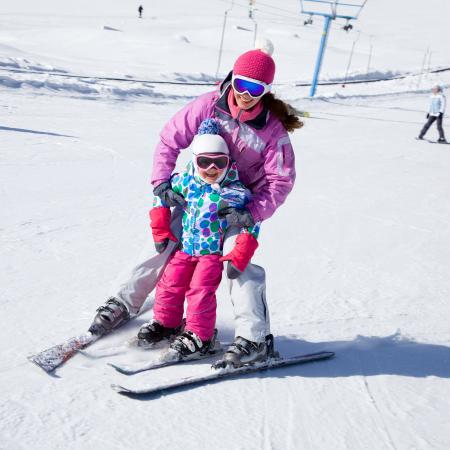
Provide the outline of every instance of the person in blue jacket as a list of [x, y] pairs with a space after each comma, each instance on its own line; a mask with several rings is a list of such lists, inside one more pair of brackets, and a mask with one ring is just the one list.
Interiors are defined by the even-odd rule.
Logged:
[[426, 117], [428, 119], [421, 131], [418, 137], [418, 139], [422, 140], [430, 127], [436, 120], [437, 123], [437, 127], [439, 134], [439, 138], [437, 142], [442, 143], [447, 143], [444, 132], [442, 124], [446, 106], [446, 98], [440, 85], [435, 85], [432, 89], [432, 93], [430, 97], [430, 105], [429, 110]]

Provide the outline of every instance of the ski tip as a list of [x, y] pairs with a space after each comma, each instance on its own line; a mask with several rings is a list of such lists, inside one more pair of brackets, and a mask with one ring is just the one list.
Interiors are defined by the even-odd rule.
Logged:
[[111, 384], [111, 387], [114, 391], [123, 396], [131, 398], [135, 398], [137, 399], [141, 397], [141, 392], [133, 390], [123, 386], [116, 384]]
[[107, 365], [111, 367], [120, 373], [125, 375], [129, 375], [129, 370], [121, 367], [122, 366], [117, 365], [113, 363], [107, 363]]
[[124, 386], [117, 384], [113, 383], [112, 385], [111, 383], [111, 388], [115, 391], [119, 393], [133, 393], [134, 391]]
[[60, 378], [59, 376], [55, 374], [55, 370], [58, 366], [53, 365], [43, 364], [37, 359], [33, 356], [28, 356], [27, 359], [38, 367], [50, 376], [56, 378]]
[[43, 364], [34, 356], [28, 356], [27, 359], [34, 364], [39, 367], [46, 372], [50, 372], [54, 370], [53, 368], [49, 368], [48, 366]]
[[324, 356], [324, 357], [328, 358], [332, 358], [335, 357], [335, 352], [331, 351], [323, 351], [325, 352], [321, 352]]
[[334, 358], [335, 356], [335, 352], [329, 351], [323, 351], [315, 353], [314, 353], [306, 356], [310, 357], [314, 359], [315, 358], [319, 360], [326, 359]]
[[130, 390], [123, 386], [116, 384], [111, 384], [111, 388], [115, 391], [119, 393], [129, 393], [130, 391]]

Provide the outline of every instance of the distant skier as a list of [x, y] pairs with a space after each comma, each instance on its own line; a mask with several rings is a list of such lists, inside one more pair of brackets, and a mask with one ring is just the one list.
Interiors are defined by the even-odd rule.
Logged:
[[446, 98], [440, 85], [435, 85], [432, 89], [432, 93], [430, 97], [430, 104], [429, 111], [426, 116], [428, 120], [427, 121], [419, 134], [418, 139], [422, 140], [430, 127], [437, 120], [437, 127], [439, 135], [438, 143], [447, 143], [442, 125], [444, 115], [446, 106]]
[[142, 18], [142, 14], [144, 9], [142, 5], [140, 5], [138, 9], [139, 14], [139, 18]]

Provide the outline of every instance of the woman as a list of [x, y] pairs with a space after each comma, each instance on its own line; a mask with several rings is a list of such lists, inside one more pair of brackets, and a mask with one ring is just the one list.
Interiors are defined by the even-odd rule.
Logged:
[[[231, 72], [216, 91], [201, 95], [177, 113], [163, 128], [154, 156], [152, 180], [155, 195], [159, 196], [167, 205], [175, 207], [172, 222], [174, 234], [179, 235], [181, 210], [185, 200], [171, 189], [170, 178], [181, 149], [189, 147], [201, 122], [206, 118], [213, 117], [219, 122], [223, 137], [228, 145], [231, 157], [236, 163], [240, 180], [252, 193], [252, 198], [245, 209], [229, 209], [223, 212], [231, 228], [225, 237], [224, 253], [231, 251], [241, 227], [250, 227], [269, 218], [284, 201], [292, 189], [295, 179], [295, 157], [288, 134], [303, 125], [290, 106], [278, 99], [270, 92], [275, 73], [275, 62], [266, 49], [256, 49], [247, 52], [238, 57]], [[254, 264], [249, 264], [242, 273], [228, 264], [229, 288], [235, 316], [235, 340], [224, 356], [224, 361], [237, 366], [257, 360], [265, 359], [270, 351], [270, 328], [268, 311], [265, 295], [265, 273], [263, 268]], [[154, 288], [170, 256], [178, 244], [171, 242], [163, 253], [152, 257], [135, 268], [129, 281], [123, 285], [118, 293], [100, 308], [90, 330], [97, 334], [105, 333], [125, 322], [132, 315], [137, 313], [148, 295]], [[145, 334], [145, 327], [140, 333]]]

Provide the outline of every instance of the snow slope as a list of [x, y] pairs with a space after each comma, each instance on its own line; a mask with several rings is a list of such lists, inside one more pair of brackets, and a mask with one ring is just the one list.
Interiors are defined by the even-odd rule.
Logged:
[[[291, 136], [297, 155], [298, 181], [287, 202], [263, 227], [255, 262], [266, 267], [272, 325], [279, 351], [288, 355], [325, 349], [337, 352], [335, 360], [231, 380], [141, 401], [121, 397], [110, 389], [111, 382], [134, 385], [208, 371], [208, 364], [192, 364], [124, 378], [105, 363], [146, 360], [153, 355], [136, 351], [97, 361], [78, 355], [51, 378], [27, 361], [26, 356], [87, 329], [96, 308], [152, 247], [146, 216], [151, 200], [149, 181], [153, 151], [161, 126], [187, 101], [210, 86], [175, 86], [94, 79], [99, 77], [212, 82], [214, 78], [223, 13], [229, 1], [144, 2], [144, 20], [136, 19], [137, 4], [128, 1], [24, 2], [0, 6], [0, 236], [1, 328], [0, 335], [0, 448], [5, 449], [314, 449], [448, 449], [450, 445], [450, 339], [449, 312], [450, 168], [449, 147], [413, 140], [424, 121], [428, 89], [437, 80], [449, 84], [448, 74], [416, 76], [375, 84], [320, 87], [315, 101], [307, 98], [308, 90], [286, 82], [309, 81], [320, 32], [319, 22], [309, 29], [299, 25], [297, 1], [258, 1], [259, 30], [274, 41], [278, 66], [277, 92], [300, 109], [312, 112], [303, 129]], [[450, 8], [440, 2], [370, 0], [356, 27], [363, 31], [352, 71], [366, 73], [368, 35], [374, 35], [373, 71], [381, 73], [417, 73], [428, 45], [432, 48], [432, 66], [449, 66], [445, 26]], [[237, 55], [251, 46], [252, 34], [234, 27], [251, 27], [243, 0], [231, 11], [220, 73], [225, 73]], [[344, 78], [352, 38], [335, 25], [324, 65], [323, 78]], [[218, 324], [222, 341], [233, 339], [232, 309], [223, 285], [219, 293]], [[96, 344], [93, 349], [118, 344], [135, 333], [149, 314]], [[91, 78], [64, 78], [64, 74], [84, 75]], [[18, 73], [10, 70], [25, 70], [38, 73]], [[104, 25], [121, 31], [103, 30]]]

